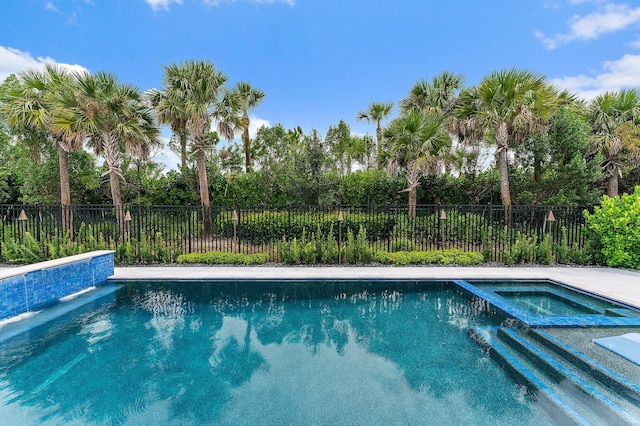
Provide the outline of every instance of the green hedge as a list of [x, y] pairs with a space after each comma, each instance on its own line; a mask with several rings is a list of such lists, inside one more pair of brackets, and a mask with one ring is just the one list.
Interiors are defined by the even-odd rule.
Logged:
[[185, 254], [178, 256], [177, 263], [189, 263], [196, 264], [200, 263], [205, 264], [234, 265], [242, 264], [243, 265], [252, 265], [265, 264], [269, 259], [269, 255], [265, 253], [247, 254], [220, 252], [208, 252], [206, 253], [197, 253]]
[[604, 196], [600, 207], [596, 207], [593, 214], [585, 213], [587, 221], [587, 237], [595, 251], [596, 260], [603, 261], [609, 266], [640, 269], [640, 186], [636, 186], [634, 194], [626, 194], [612, 198]]
[[[236, 235], [239, 240], [250, 240], [255, 244], [279, 242], [284, 237], [288, 239], [301, 238], [303, 234], [319, 230], [323, 234], [328, 234], [331, 230], [337, 235], [339, 227], [338, 216], [337, 212], [324, 213], [320, 212], [284, 212], [268, 211], [264, 213], [252, 212], [243, 212], [239, 214], [239, 218], [236, 224]], [[384, 214], [349, 213], [344, 215], [342, 226], [343, 235], [347, 235], [348, 231], [358, 234], [360, 227], [365, 227], [368, 241], [374, 241], [387, 238], [394, 228], [395, 224], [394, 218]], [[229, 214], [215, 218], [215, 231], [225, 237], [232, 237], [234, 233], [234, 224]]]
[[416, 264], [426, 265], [430, 264], [457, 265], [464, 266], [477, 265], [483, 262], [484, 258], [482, 254], [477, 252], [466, 252], [456, 249], [451, 249], [447, 250], [421, 251], [415, 251], [379, 252], [375, 253], [374, 260], [383, 264], [407, 265]]

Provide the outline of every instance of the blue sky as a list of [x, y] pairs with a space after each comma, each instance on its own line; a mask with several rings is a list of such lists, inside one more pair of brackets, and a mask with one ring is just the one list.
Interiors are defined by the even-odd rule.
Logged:
[[356, 134], [374, 133], [374, 126], [355, 120], [356, 113], [375, 101], [400, 101], [416, 81], [448, 70], [465, 75], [467, 85], [475, 84], [485, 75], [497, 69], [516, 67], [543, 73], [556, 85], [574, 90], [587, 99], [602, 91], [640, 86], [640, 5], [636, 2], [588, 0], [448, 0], [117, 0], [17, 0], [1, 2], [0, 79], [29, 67], [37, 67], [48, 61], [82, 67], [92, 72], [103, 70], [113, 72], [124, 82], [132, 83], [143, 89], [160, 88], [164, 65], [191, 59], [208, 59], [228, 75], [230, 84], [244, 79], [267, 93], [262, 105], [254, 111], [254, 125], [282, 123], [286, 127], [301, 126], [306, 131], [314, 128], [325, 134], [328, 127], [343, 118]]

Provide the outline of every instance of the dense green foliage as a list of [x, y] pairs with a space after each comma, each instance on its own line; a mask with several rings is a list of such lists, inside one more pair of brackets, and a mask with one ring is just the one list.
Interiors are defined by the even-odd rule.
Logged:
[[477, 252], [466, 252], [456, 249], [450, 249], [449, 250], [417, 251], [378, 252], [375, 255], [375, 261], [385, 264], [404, 265], [427, 265], [434, 264], [449, 265], [468, 266], [481, 264], [484, 259], [482, 254]]
[[[249, 113], [269, 97], [245, 81], [228, 88], [226, 75], [207, 60], [165, 65], [163, 89], [144, 92], [104, 72], [79, 75], [51, 65], [8, 77], [0, 86], [0, 204], [71, 204], [210, 205], [212, 214], [192, 214], [186, 222], [194, 234], [236, 238], [247, 244], [280, 244], [280, 259], [288, 263], [368, 262], [374, 257], [369, 248], [377, 244], [391, 252], [412, 251], [458, 244], [483, 253], [485, 259], [500, 257], [507, 263], [585, 263], [591, 252], [577, 247], [574, 237], [547, 240], [538, 229], [530, 232], [516, 217], [505, 216], [505, 223], [484, 226], [478, 238], [484, 213], [450, 213], [446, 222], [440, 222], [436, 206], [416, 210], [416, 205], [439, 204], [585, 206], [598, 203], [602, 194], [630, 193], [640, 182], [640, 91], [631, 89], [602, 94], [585, 103], [569, 92], [559, 92], [541, 75], [516, 68], [489, 73], [476, 86], [464, 87], [464, 77], [448, 71], [416, 82], [399, 102], [374, 102], [354, 116], [375, 126], [375, 136], [353, 134], [346, 118], [328, 127], [324, 135], [316, 129], [289, 128], [276, 124], [249, 135]], [[159, 225], [148, 223], [148, 232], [134, 241], [126, 240], [124, 210], [116, 210], [119, 235], [100, 242], [63, 237], [49, 247], [28, 237], [6, 240], [2, 255], [9, 260], [27, 261], [84, 251], [96, 246], [115, 249], [118, 262], [169, 262], [185, 251], [186, 240], [164, 242]], [[637, 265], [638, 249], [631, 238], [621, 238], [613, 224], [605, 226], [599, 209], [594, 215], [600, 227], [590, 225], [591, 249], [601, 261], [620, 266]], [[173, 132], [167, 146], [180, 154], [180, 167], [167, 171], [153, 156], [162, 150], [158, 130], [164, 124]], [[378, 215], [345, 210], [344, 222], [338, 223], [338, 206], [365, 206]], [[404, 205], [404, 216], [392, 219], [378, 207], [394, 209]], [[320, 207], [327, 213], [299, 214], [291, 207]], [[58, 236], [72, 230], [70, 217], [64, 217]], [[239, 210], [241, 218], [237, 223], [221, 211]], [[623, 204], [618, 214], [624, 217], [635, 206]], [[341, 233], [340, 249], [332, 246]], [[261, 215], [265, 209], [280, 213]]]
[[264, 253], [249, 254], [220, 252], [207, 252], [205, 253], [195, 253], [185, 254], [178, 256], [177, 261], [179, 263], [195, 264], [228, 265], [258, 265], [266, 263], [269, 259], [269, 255]]
[[633, 195], [625, 194], [613, 198], [604, 196], [600, 207], [596, 207], [593, 214], [586, 214], [588, 226], [588, 237], [593, 247], [597, 260], [604, 261], [608, 266], [640, 269], [640, 186], [637, 186]]

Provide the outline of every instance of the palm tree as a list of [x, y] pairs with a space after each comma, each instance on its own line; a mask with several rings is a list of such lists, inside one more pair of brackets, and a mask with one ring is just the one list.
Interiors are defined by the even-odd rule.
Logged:
[[[445, 71], [440, 74], [434, 76], [430, 82], [423, 79], [416, 82], [409, 92], [408, 96], [400, 102], [400, 110], [402, 114], [407, 114], [412, 111], [438, 116], [445, 120], [449, 129], [452, 139], [457, 130], [457, 122], [453, 113], [458, 102], [458, 95], [464, 84], [464, 77], [458, 74], [454, 74], [448, 71]], [[447, 168], [452, 162], [452, 157], [446, 160]], [[439, 197], [436, 197], [436, 203], [439, 203]]]
[[608, 177], [607, 188], [608, 196], [613, 197], [618, 196], [618, 182], [626, 162], [632, 167], [640, 166], [640, 91], [636, 89], [629, 89], [616, 92], [607, 92], [598, 96], [589, 104], [588, 115], [593, 131], [593, 140], [605, 159], [602, 167]]
[[186, 120], [186, 127], [189, 142], [196, 155], [201, 202], [203, 207], [204, 229], [206, 235], [211, 235], [212, 225], [209, 210], [210, 203], [206, 165], [206, 156], [210, 143], [210, 134], [212, 121], [216, 119], [219, 135], [229, 140], [233, 138], [234, 132], [234, 122], [230, 120], [229, 105], [225, 105], [220, 98], [222, 90], [227, 78], [223, 73], [216, 69], [211, 62], [191, 60], [178, 65], [173, 64], [164, 67], [163, 93], [174, 102], [178, 115]]
[[172, 95], [177, 94], [174, 92], [168, 92], [151, 89], [146, 93], [149, 101], [157, 113], [159, 124], [166, 124], [170, 126], [172, 131], [173, 137], [178, 139], [180, 151], [181, 169], [187, 168], [187, 144], [188, 134], [186, 126], [187, 120], [184, 109], [181, 104], [181, 99]]
[[543, 130], [558, 105], [557, 91], [545, 82], [545, 77], [527, 70], [512, 69], [496, 71], [483, 78], [477, 86], [465, 90], [461, 93], [457, 113], [459, 121], [458, 128], [463, 139], [473, 142], [482, 139], [485, 135], [496, 144], [496, 160], [499, 170], [502, 205], [511, 206], [508, 169], [508, 149], [523, 142], [527, 135]]
[[441, 167], [440, 160], [443, 154], [451, 145], [451, 140], [447, 132], [446, 120], [436, 115], [413, 111], [392, 121], [384, 131], [384, 152], [390, 172], [404, 171], [407, 179], [408, 186], [403, 192], [409, 192], [408, 210], [409, 216], [415, 216], [416, 210], [416, 192], [420, 176], [430, 172], [435, 173]]
[[62, 210], [62, 217], [63, 229], [70, 230], [71, 226], [69, 206], [71, 202], [70, 197], [69, 172], [69, 153], [82, 148], [85, 134], [74, 132], [62, 132], [54, 126], [57, 117], [64, 111], [64, 102], [72, 97], [75, 89], [72, 83], [75, 75], [56, 65], [46, 64], [44, 70], [29, 69], [18, 74], [19, 84], [12, 87], [5, 95], [5, 100], [0, 106], [0, 110], [4, 115], [6, 123], [17, 130], [37, 132], [46, 135], [57, 148], [59, 160], [60, 188], [60, 199]]
[[413, 111], [419, 111], [437, 114], [447, 116], [453, 112], [457, 102], [457, 93], [462, 87], [464, 83], [464, 76], [454, 74], [448, 71], [445, 71], [436, 76], [429, 82], [423, 79], [416, 82], [410, 91], [408, 97], [402, 100], [400, 104], [400, 109], [403, 114]]
[[78, 94], [67, 102], [69, 106], [54, 121], [54, 129], [65, 134], [83, 133], [96, 154], [104, 157], [107, 168], [106, 173], [109, 177], [112, 198], [121, 232], [124, 228], [120, 180], [124, 179], [120, 168], [123, 151], [144, 159], [148, 154], [150, 146], [158, 142], [159, 131], [154, 121], [151, 107], [144, 104], [142, 92], [132, 85], [120, 83], [115, 75], [103, 72], [93, 75], [86, 73], [80, 74], [76, 80]]
[[359, 111], [356, 117], [358, 121], [365, 120], [369, 123], [376, 122], [376, 156], [378, 156], [382, 142], [383, 133], [381, 125], [382, 121], [389, 117], [393, 108], [393, 102], [372, 102], [366, 111]]
[[259, 106], [266, 94], [258, 89], [253, 87], [247, 82], [237, 82], [236, 85], [229, 90], [229, 95], [230, 99], [233, 103], [234, 108], [236, 108], [241, 115], [239, 118], [239, 123], [242, 130], [242, 139], [245, 156], [245, 171], [249, 173], [252, 169], [251, 150], [249, 133], [250, 121], [248, 112]]

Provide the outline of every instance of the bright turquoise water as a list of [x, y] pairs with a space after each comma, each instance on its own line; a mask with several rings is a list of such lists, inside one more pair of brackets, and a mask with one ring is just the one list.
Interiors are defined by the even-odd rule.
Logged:
[[470, 326], [499, 324], [502, 320], [482, 302], [472, 302], [447, 283], [330, 282], [306, 283], [189, 283], [135, 283], [123, 285], [112, 297], [0, 344], [0, 418], [3, 424], [250, 424], [342, 424], [346, 425], [369, 424], [505, 425], [550, 424], [541, 409], [466, 334]]
[[506, 299], [510, 302], [534, 315], [566, 316], [583, 315], [604, 314], [604, 308], [601, 312], [596, 309], [589, 308], [562, 297], [555, 294], [543, 291], [515, 292], [500, 292], [495, 292]]

